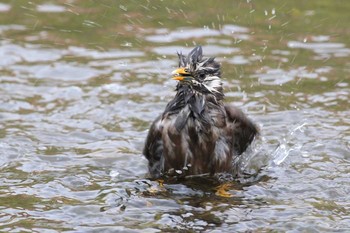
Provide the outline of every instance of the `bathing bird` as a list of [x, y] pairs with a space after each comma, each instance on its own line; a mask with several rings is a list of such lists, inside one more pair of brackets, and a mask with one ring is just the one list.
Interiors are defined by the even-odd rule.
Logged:
[[238, 108], [231, 104], [224, 103], [223, 85], [221, 78], [221, 67], [214, 57], [203, 57], [202, 46], [196, 46], [187, 56], [177, 52], [179, 61], [178, 68], [172, 72], [172, 79], [177, 80], [175, 97], [167, 104], [163, 113], [154, 120], [148, 132], [143, 151], [143, 155], [147, 158], [149, 171], [152, 178], [158, 179], [170, 175], [192, 175], [226, 173], [233, 174], [236, 168], [235, 161], [248, 147], [259, 133], [257, 126]]

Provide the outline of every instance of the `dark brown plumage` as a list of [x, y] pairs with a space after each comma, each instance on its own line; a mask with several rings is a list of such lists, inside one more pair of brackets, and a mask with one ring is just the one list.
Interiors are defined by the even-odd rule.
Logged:
[[169, 102], [164, 111], [151, 125], [144, 147], [143, 153], [149, 162], [149, 172], [154, 179], [170, 173], [192, 175], [207, 173], [211, 174], [220, 173], [234, 173], [234, 159], [245, 151], [258, 133], [258, 129], [252, 121], [248, 119], [242, 111], [230, 104], [223, 104], [224, 95], [220, 75], [220, 65], [212, 58], [203, 58], [201, 46], [197, 46], [186, 56], [179, 54], [179, 68], [174, 71], [174, 79], [179, 81], [176, 87], [177, 92], [174, 98]]

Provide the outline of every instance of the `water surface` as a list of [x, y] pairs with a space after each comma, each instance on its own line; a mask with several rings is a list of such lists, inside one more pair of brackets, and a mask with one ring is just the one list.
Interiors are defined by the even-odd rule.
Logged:
[[[258, 232], [350, 232], [350, 124], [349, 115], [350, 76], [349, 4], [345, 1], [319, 1], [315, 2], [293, 1], [226, 1], [201, 3], [194, 1], [105, 1], [22, 1], [6, 1], [0, 4], [0, 155], [0, 230], [6, 232], [243, 232], [249, 231]], [[241, 160], [240, 169], [249, 175], [236, 179], [229, 191], [233, 196], [226, 198], [215, 195], [216, 182], [208, 178], [195, 178], [182, 183], [166, 183], [162, 188], [157, 182], [147, 179], [147, 161], [142, 157], [141, 152], [149, 125], [162, 111], [173, 95], [176, 82], [170, 79], [170, 73], [177, 64], [176, 51], [188, 52], [197, 44], [202, 44], [205, 55], [214, 56], [221, 62], [227, 102], [232, 102], [256, 121], [261, 130], [261, 137]]]

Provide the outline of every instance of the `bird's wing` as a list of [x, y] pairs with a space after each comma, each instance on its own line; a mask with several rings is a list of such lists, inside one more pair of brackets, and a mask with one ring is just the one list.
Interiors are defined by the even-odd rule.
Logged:
[[148, 159], [149, 163], [149, 170], [151, 174], [152, 177], [159, 177], [161, 172], [161, 166], [164, 160], [163, 155], [162, 131], [161, 117], [160, 115], [152, 124], [149, 130], [148, 134], [143, 151], [143, 155]]
[[233, 144], [235, 151], [239, 154], [243, 153], [251, 143], [253, 141], [254, 137], [258, 135], [259, 134], [257, 126], [249, 119], [246, 116], [241, 110], [237, 108], [232, 105], [225, 105], [225, 108], [228, 119], [229, 124], [233, 124], [233, 130], [234, 135], [233, 136], [234, 144]]

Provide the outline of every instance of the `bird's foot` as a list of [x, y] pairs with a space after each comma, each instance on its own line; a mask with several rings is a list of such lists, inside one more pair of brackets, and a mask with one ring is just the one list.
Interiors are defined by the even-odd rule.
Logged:
[[232, 189], [233, 185], [230, 183], [224, 183], [216, 187], [216, 193], [215, 193], [217, 196], [229, 198], [229, 197], [233, 197], [233, 194], [229, 193], [228, 191]]
[[162, 179], [157, 179], [157, 181], [159, 185], [159, 187], [164, 188], [164, 180]]
[[147, 194], [151, 195], [155, 195], [166, 192], [166, 190], [164, 186], [164, 180], [160, 179], [157, 179], [158, 185], [153, 185], [148, 188], [147, 189]]

